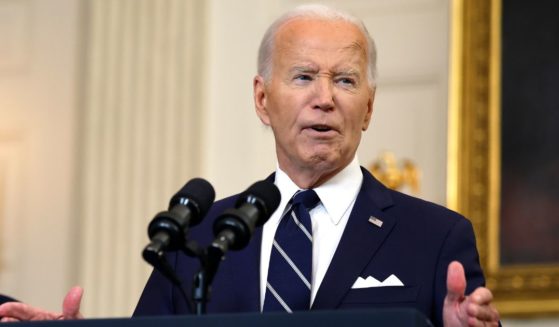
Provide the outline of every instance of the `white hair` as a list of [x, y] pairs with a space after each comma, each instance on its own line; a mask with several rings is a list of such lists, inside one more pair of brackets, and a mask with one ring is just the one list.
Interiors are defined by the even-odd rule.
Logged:
[[368, 70], [367, 77], [369, 85], [373, 88], [376, 86], [377, 70], [376, 65], [377, 54], [375, 44], [363, 22], [358, 18], [349, 14], [324, 5], [314, 4], [308, 4], [299, 6], [287, 12], [274, 21], [269, 27], [262, 38], [259, 49], [257, 68], [258, 73], [266, 82], [270, 80], [272, 72], [272, 56], [274, 49], [275, 38], [279, 28], [289, 21], [299, 18], [306, 18], [330, 21], [344, 21], [352, 24], [360, 30], [367, 41], [367, 52], [368, 56], [367, 60]]

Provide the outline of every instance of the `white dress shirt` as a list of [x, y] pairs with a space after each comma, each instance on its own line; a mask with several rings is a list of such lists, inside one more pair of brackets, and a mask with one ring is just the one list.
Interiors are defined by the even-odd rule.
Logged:
[[[309, 212], [312, 224], [313, 244], [311, 295], [311, 303], [313, 302], [319, 287], [326, 273], [346, 225], [362, 183], [363, 176], [356, 156], [352, 162], [335, 176], [322, 185], [314, 189], [320, 199], [320, 203]], [[279, 188], [281, 195], [280, 205], [263, 227], [260, 268], [260, 288], [261, 310], [264, 303], [269, 262], [274, 236], [282, 214], [288, 202], [299, 188], [278, 166], [275, 176], [275, 184]]]

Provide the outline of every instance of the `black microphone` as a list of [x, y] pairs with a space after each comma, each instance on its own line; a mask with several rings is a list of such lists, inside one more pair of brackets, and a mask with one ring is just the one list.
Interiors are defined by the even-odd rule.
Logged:
[[277, 187], [271, 182], [263, 180], [255, 183], [239, 196], [234, 208], [225, 210], [216, 220], [213, 227], [215, 238], [210, 247], [213, 250], [217, 250], [223, 254], [229, 249], [236, 250], [243, 249], [249, 242], [255, 228], [264, 224], [278, 207], [281, 199], [281, 195]]
[[210, 183], [203, 179], [199, 178], [194, 178], [185, 184], [171, 199], [169, 205], [169, 210], [158, 213], [149, 224], [148, 229], [148, 234], [151, 241], [145, 248], [143, 252], [143, 258], [149, 263], [155, 266], [159, 265], [165, 252], [174, 250], [183, 249], [186, 243], [186, 235], [190, 227], [200, 223], [213, 203], [215, 198], [215, 192]]

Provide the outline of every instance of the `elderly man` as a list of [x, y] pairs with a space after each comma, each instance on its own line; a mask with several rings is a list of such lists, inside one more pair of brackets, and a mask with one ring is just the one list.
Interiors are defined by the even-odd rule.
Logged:
[[[243, 251], [229, 253], [214, 280], [212, 297], [207, 308], [209, 313], [225, 312], [278, 311], [394, 307], [408, 306], [419, 309], [438, 326], [467, 326], [498, 325], [499, 315], [491, 305], [492, 293], [485, 288], [471, 225], [465, 218], [442, 207], [387, 189], [359, 166], [356, 153], [362, 134], [368, 128], [372, 115], [375, 92], [376, 54], [374, 43], [360, 20], [327, 7], [311, 5], [299, 7], [285, 14], [270, 26], [261, 43], [257, 75], [253, 82], [256, 113], [264, 124], [271, 127], [275, 138], [278, 166], [276, 172], [268, 178], [278, 186], [283, 197], [279, 208]], [[191, 310], [171, 283], [155, 270], [145, 288], [134, 315], [186, 314]], [[211, 242], [213, 218], [234, 205], [237, 195], [215, 203], [204, 222], [194, 230], [192, 237], [203, 244]], [[181, 253], [170, 253], [169, 260], [185, 285], [189, 285], [198, 265], [197, 261]], [[73, 289], [66, 304], [64, 318], [71, 318], [78, 313], [80, 290]], [[44, 312], [26, 306], [27, 317]]]
[[[484, 280], [478, 259], [473, 232], [469, 222], [457, 214], [441, 207], [386, 189], [358, 164], [355, 154], [363, 132], [368, 128], [372, 116], [375, 91], [376, 55], [374, 43], [361, 21], [353, 17], [322, 6], [302, 6], [288, 12], [271, 25], [262, 41], [259, 54], [258, 75], [254, 79], [254, 98], [257, 115], [274, 133], [278, 166], [275, 174], [270, 177], [280, 189], [282, 200], [279, 208], [244, 251], [229, 254], [215, 279], [212, 298], [208, 306], [208, 312], [319, 310], [323, 309], [412, 306], [424, 312], [436, 325], [455, 326], [498, 324], [498, 314], [490, 304], [492, 296], [490, 291], [482, 287]], [[287, 253], [291, 243], [278, 236], [283, 222], [299, 214], [289, 214], [297, 200], [291, 200], [299, 190], [314, 190], [320, 203], [309, 209], [310, 223], [297, 222], [312, 243], [310, 267], [296, 254]], [[155, 272], [149, 280], [136, 310], [135, 315], [185, 313], [190, 310], [165, 279]], [[175, 254], [171, 260], [181, 276], [192, 276], [197, 266], [195, 262], [181, 254]], [[235, 196], [216, 203], [208, 215], [214, 217], [234, 204]], [[196, 229], [200, 242], [209, 242], [211, 219], [206, 219], [206, 223]], [[286, 285], [296, 289], [300, 283], [304, 291], [280, 290]], [[303, 243], [295, 248], [296, 252], [307, 252]], [[387, 283], [379, 288], [370, 280]], [[278, 278], [277, 270], [283, 271]]]

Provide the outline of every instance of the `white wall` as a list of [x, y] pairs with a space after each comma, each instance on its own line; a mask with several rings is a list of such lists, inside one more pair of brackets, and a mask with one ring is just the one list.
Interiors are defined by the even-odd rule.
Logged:
[[273, 1], [248, 0], [244, 1], [229, 1], [215, 0], [209, 1], [208, 14], [208, 80], [206, 92], [205, 125], [203, 167], [202, 174], [208, 177], [215, 187], [219, 198], [240, 192], [254, 182], [264, 178], [274, 170], [276, 165], [274, 145], [271, 131], [264, 127], [256, 117], [252, 96], [252, 80], [255, 75], [258, 43], [274, 11]]
[[79, 13], [78, 2], [70, 0], [44, 0], [40, 1], [22, 0], [1, 0], [0, 5], [0, 174], [0, 194], [4, 195], [0, 202], [0, 291], [32, 303], [50, 308], [57, 308], [66, 289], [75, 281], [72, 277], [74, 250], [72, 245], [76, 216], [73, 217], [76, 162], [76, 103], [79, 87], [77, 80]]
[[156, 213], [165, 209], [170, 197], [189, 179], [198, 173], [200, 152], [201, 114], [204, 67], [203, 50], [205, 37], [204, 30], [204, 3], [196, 0], [107, 0], [85, 2], [87, 17], [87, 52], [83, 61], [86, 72], [83, 85], [79, 136], [80, 141], [79, 208], [77, 213], [80, 218], [79, 243], [79, 281], [89, 292], [81, 307], [88, 316], [127, 316], [133, 311], [151, 269], [143, 260], [140, 253], [147, 243], [146, 226]]

